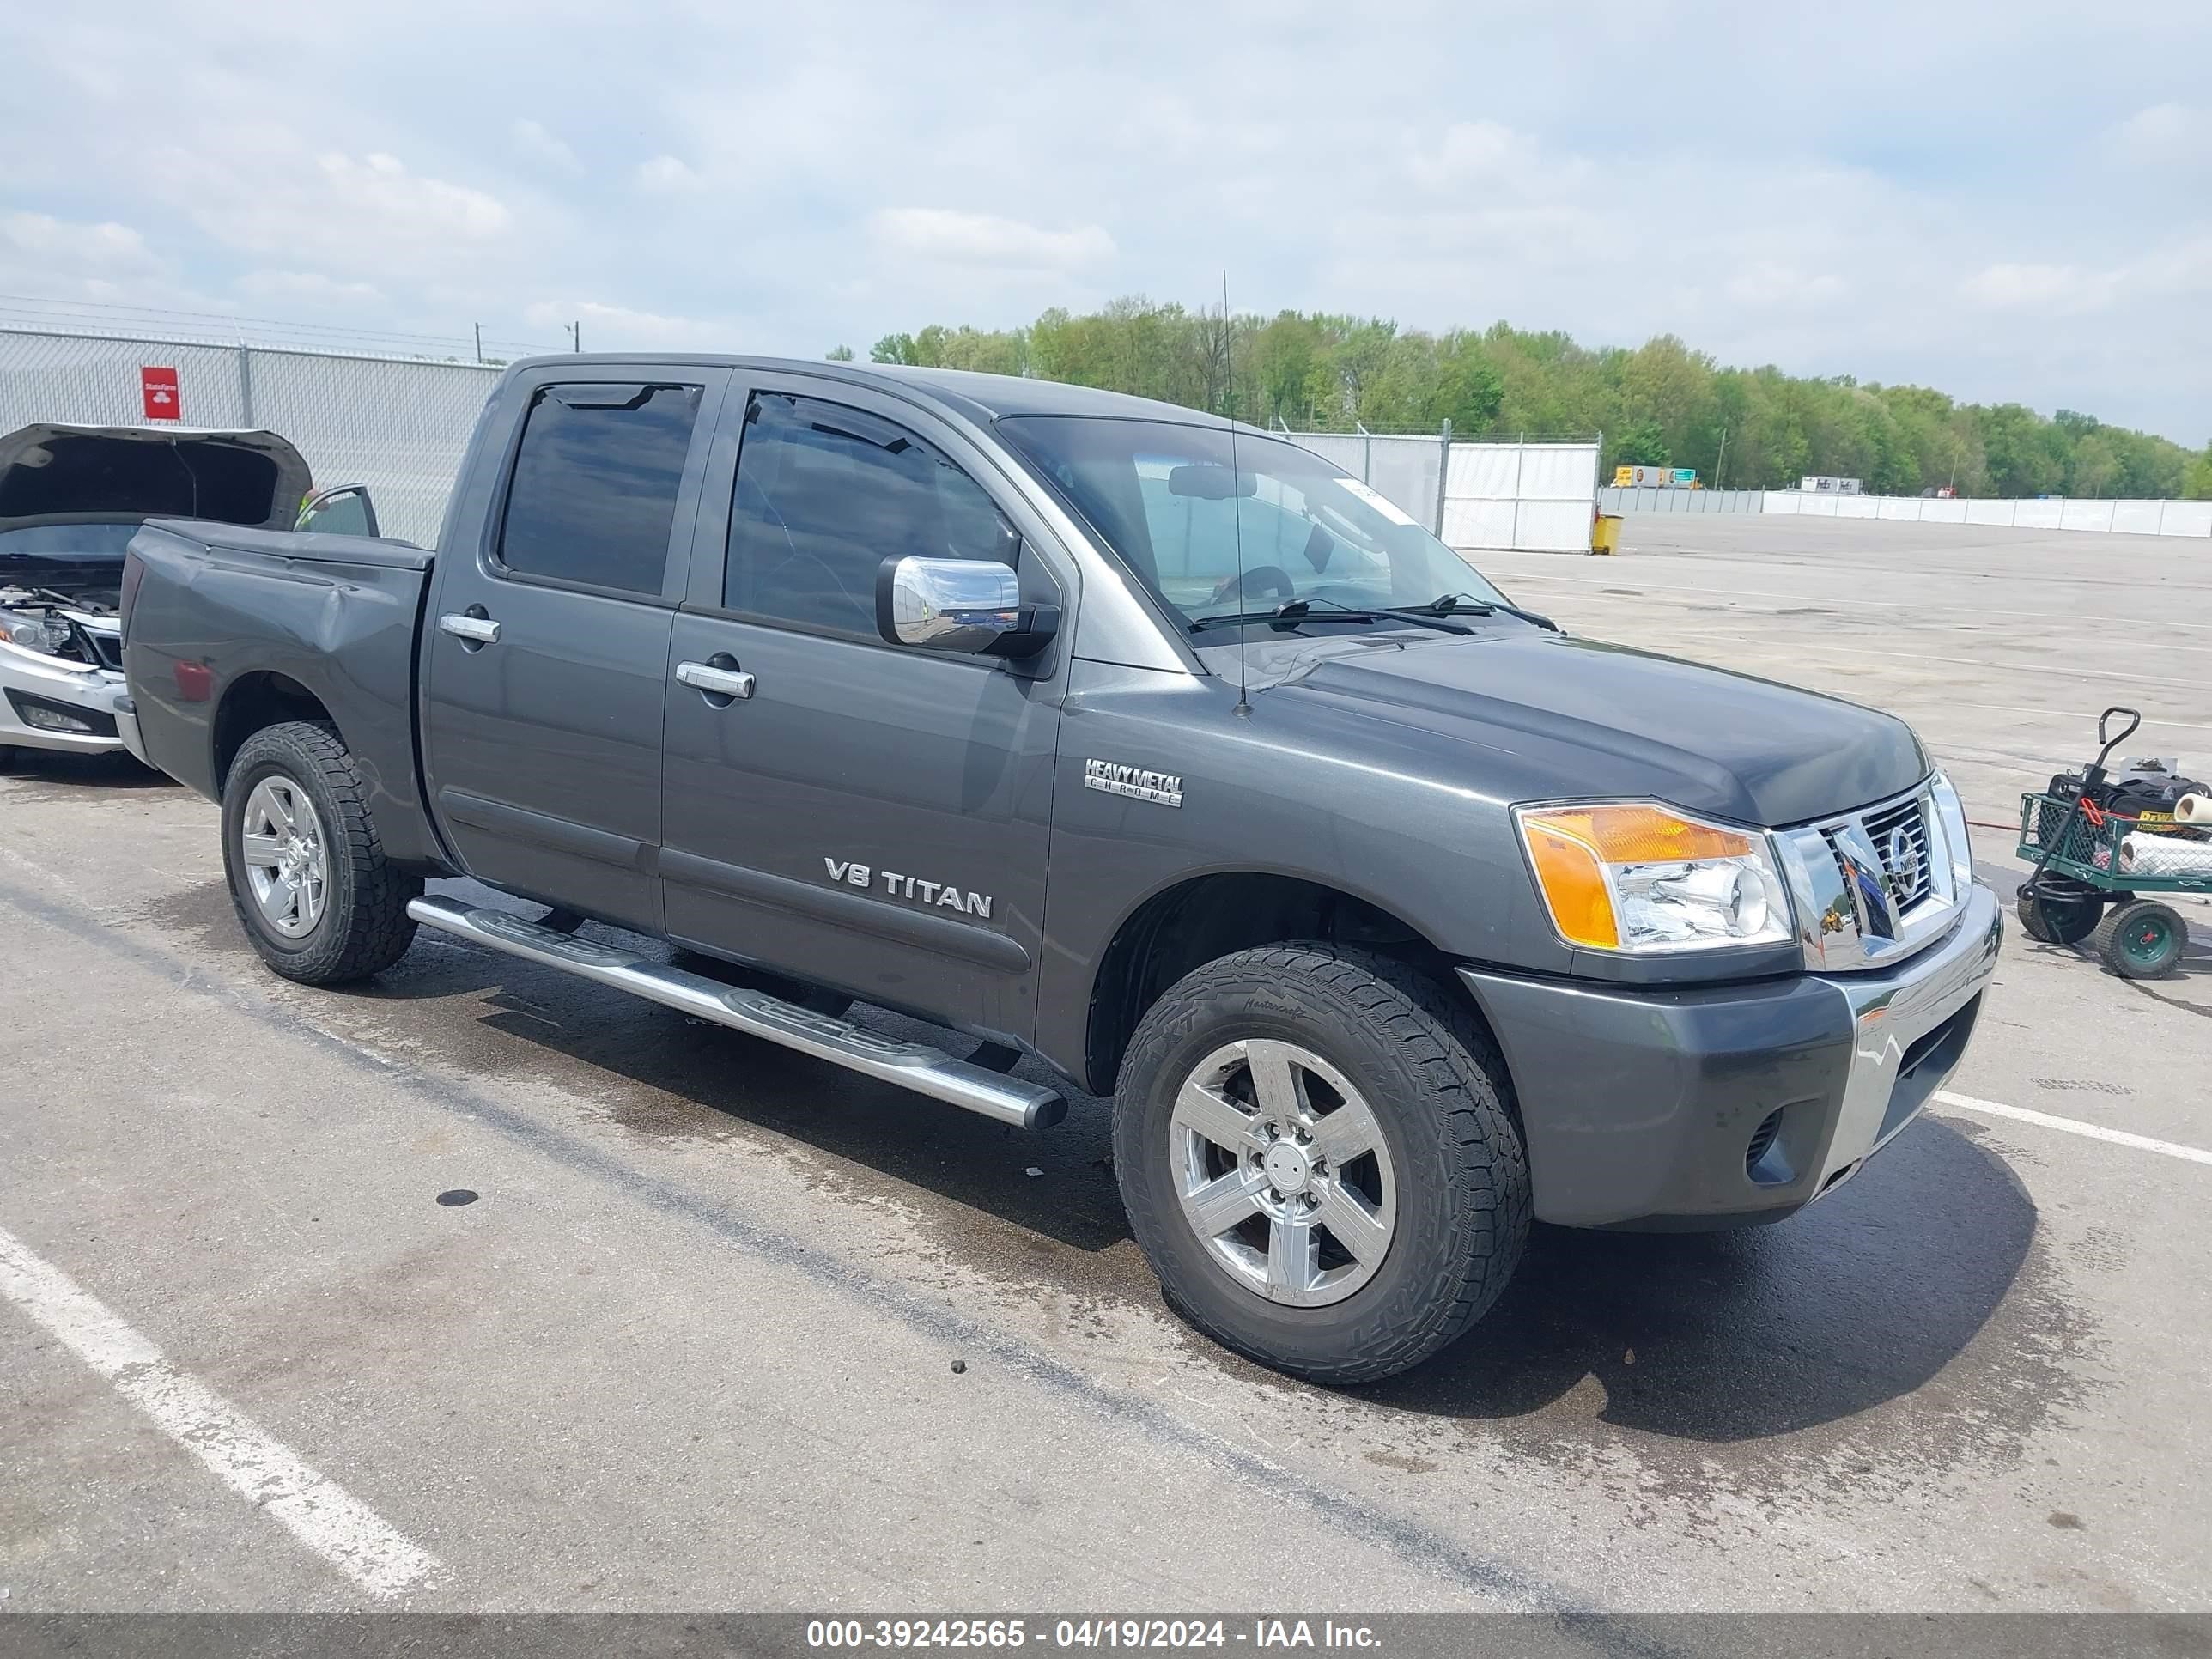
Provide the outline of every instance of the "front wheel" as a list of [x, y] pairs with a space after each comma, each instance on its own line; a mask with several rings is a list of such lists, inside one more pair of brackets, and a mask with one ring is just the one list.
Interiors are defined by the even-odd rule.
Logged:
[[1172, 1306], [1224, 1346], [1293, 1376], [1335, 1385], [1373, 1381], [1411, 1368], [1459, 1336], [1490, 1308], [1517, 1266], [1529, 1221], [1530, 1184], [1503, 1066], [1474, 1018], [1443, 988], [1386, 957], [1320, 945], [1287, 945], [1243, 951], [1203, 966], [1176, 983], [1145, 1014], [1125, 1059], [1115, 1106], [1115, 1169], [1133, 1229]]
[[222, 839], [233, 903], [250, 942], [268, 966], [284, 977], [316, 986], [367, 978], [398, 961], [416, 932], [406, 905], [422, 890], [420, 878], [403, 874], [386, 863], [351, 755], [333, 729], [320, 724], [287, 721], [257, 732], [243, 744], [224, 779]]

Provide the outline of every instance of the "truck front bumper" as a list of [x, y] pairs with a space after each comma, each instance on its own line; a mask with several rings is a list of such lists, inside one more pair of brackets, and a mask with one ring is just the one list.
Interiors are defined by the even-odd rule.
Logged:
[[1998, 904], [1990, 888], [1974, 884], [1951, 933], [1893, 969], [1861, 975], [1802, 975], [1715, 988], [1630, 989], [1461, 967], [1460, 975], [1495, 1032], [1514, 1079], [1531, 1169], [1536, 1217], [1561, 1224], [1666, 1230], [1729, 1227], [1781, 1218], [1841, 1184], [1911, 1121], [1959, 1064], [1977, 1019], [2002, 935]]
[[110, 753], [126, 748], [118, 719], [118, 705], [127, 705], [125, 676], [108, 668], [83, 666], [0, 641], [0, 747], [21, 747], [72, 753]]

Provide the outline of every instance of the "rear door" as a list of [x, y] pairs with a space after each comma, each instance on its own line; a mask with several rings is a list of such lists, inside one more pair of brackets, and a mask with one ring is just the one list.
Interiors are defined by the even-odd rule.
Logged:
[[875, 629], [875, 580], [884, 559], [907, 556], [1012, 559], [1028, 602], [1072, 604], [1073, 578], [1043, 528], [986, 452], [915, 405], [848, 383], [740, 370], [733, 376], [701, 509], [691, 589], [674, 625], [673, 672], [692, 663], [746, 677], [739, 695], [681, 682], [669, 689], [662, 863], [670, 937], [977, 1031], [1027, 1038], [1042, 931], [1050, 796], [1066, 655], [1059, 644], [1030, 667], [887, 645]]
[[660, 929], [661, 745], [673, 610], [681, 593], [708, 445], [727, 372], [581, 367], [537, 370], [527, 387], [479, 545], [442, 550], [422, 662], [426, 780], [441, 826], [470, 874], [512, 891], [653, 932]]

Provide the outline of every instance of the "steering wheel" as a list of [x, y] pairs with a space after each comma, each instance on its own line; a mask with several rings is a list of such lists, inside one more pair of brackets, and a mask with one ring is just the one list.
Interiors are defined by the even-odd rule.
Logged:
[[1252, 592], [1255, 585], [1263, 584], [1273, 592], [1287, 601], [1296, 597], [1295, 583], [1290, 574], [1279, 566], [1266, 565], [1254, 568], [1224, 580], [1214, 591], [1212, 602], [1218, 603], [1243, 597]]

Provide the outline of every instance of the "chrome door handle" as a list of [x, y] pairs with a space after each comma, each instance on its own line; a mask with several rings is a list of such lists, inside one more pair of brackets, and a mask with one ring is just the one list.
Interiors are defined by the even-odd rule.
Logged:
[[678, 663], [674, 672], [678, 682], [704, 692], [739, 699], [752, 697], [755, 687], [755, 677], [749, 672], [716, 667], [703, 662], [684, 661]]
[[500, 639], [501, 625], [496, 620], [450, 612], [439, 617], [438, 627], [442, 633], [481, 644], [495, 643]]

